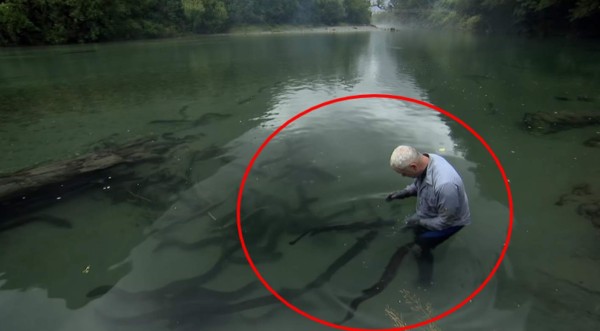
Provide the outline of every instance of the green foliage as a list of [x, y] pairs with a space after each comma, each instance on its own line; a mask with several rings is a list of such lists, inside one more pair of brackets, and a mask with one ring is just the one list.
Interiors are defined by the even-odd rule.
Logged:
[[226, 31], [232, 25], [263, 24], [273, 25], [294, 24], [325, 24], [330, 25], [346, 22], [357, 24], [368, 24], [370, 19], [369, 1], [365, 0], [0, 0], [0, 45], [59, 44], [171, 36], [185, 32], [210, 33]]
[[[273, 25], [296, 24], [318, 24], [333, 25], [345, 22], [352, 24], [367, 24], [371, 21], [370, 0], [0, 0], [0, 45], [14, 45], [80, 43], [111, 40], [172, 36], [188, 31], [200, 33], [222, 32], [235, 25], [262, 24]], [[600, 19], [600, 0], [390, 0], [389, 7], [405, 21], [412, 19], [422, 20], [433, 26], [450, 26], [470, 30], [496, 30], [508, 27], [530, 32], [545, 33], [552, 30], [561, 31], [577, 31], [600, 35], [600, 25], [595, 23]], [[378, 0], [377, 5], [385, 9], [384, 0]]]
[[317, 5], [316, 0], [300, 0], [299, 2], [298, 9], [296, 13], [292, 22], [299, 24], [314, 24], [318, 22], [318, 18], [316, 15]]
[[395, 13], [404, 19], [409, 18], [422, 21], [433, 26], [448, 26], [471, 30], [507, 30], [507, 27], [516, 30], [544, 34], [561, 31], [584, 32], [590, 34], [600, 35], [600, 25], [592, 23], [600, 19], [600, 0], [392, 0], [391, 4]]
[[370, 5], [370, 1], [366, 0], [344, 0], [344, 5], [347, 19], [345, 20], [349, 23], [358, 24], [368, 24], [371, 18]]
[[22, 37], [35, 28], [29, 20], [24, 11], [19, 3], [0, 3], [0, 45], [23, 43], [27, 41]]
[[317, 16], [320, 22], [327, 25], [334, 25], [340, 23], [346, 15], [344, 7], [342, 0], [317, 0]]
[[257, 0], [226, 0], [226, 6], [228, 10], [229, 14], [229, 20], [232, 25], [259, 24], [264, 23], [262, 14], [258, 11], [259, 7], [257, 4]]
[[225, 0], [230, 16], [230, 25], [243, 24], [266, 24], [271, 25], [294, 24], [318, 24], [333, 25], [345, 22], [355, 24], [368, 24], [370, 21], [370, 2], [367, 0]]
[[596, 0], [578, 0], [574, 8], [570, 12], [570, 19], [573, 21], [578, 19], [590, 17], [595, 15], [599, 15], [600, 11], [600, 1]]
[[434, 2], [425, 0], [391, 0], [390, 3], [391, 7], [397, 12], [410, 11], [413, 13], [429, 10], [433, 7]]
[[299, 5], [297, 0], [264, 0], [260, 2], [263, 4], [263, 11], [264, 21], [271, 24], [283, 24], [291, 21], [298, 8]]
[[184, 21], [181, 0], [0, 0], [0, 45], [29, 44], [49, 44], [78, 43], [109, 40], [167, 36], [175, 34], [182, 30]]
[[205, 10], [203, 2], [203, 0], [182, 0], [182, 4], [184, 13], [187, 19], [191, 20], [192, 22], [198, 20], [200, 20], [200, 17], [204, 14]]
[[482, 22], [482, 18], [481, 15], [476, 15], [472, 16], [469, 16], [462, 19], [460, 23], [460, 28], [467, 30], [479, 30]]
[[189, 23], [192, 31], [200, 33], [211, 33], [224, 31], [228, 23], [228, 13], [224, 2], [219, 0], [182, 0], [183, 12]]
[[483, 3], [479, 0], [441, 0], [432, 8], [432, 13], [429, 17], [430, 21], [435, 25], [440, 26], [452, 26], [466, 30], [478, 30], [482, 29], [482, 18], [486, 12], [482, 9]]
[[223, 1], [217, 0], [204, 0], [206, 9], [203, 18], [202, 26], [204, 31], [212, 33], [215, 32], [220, 32], [224, 31], [227, 26], [228, 22], [228, 15], [227, 10]]

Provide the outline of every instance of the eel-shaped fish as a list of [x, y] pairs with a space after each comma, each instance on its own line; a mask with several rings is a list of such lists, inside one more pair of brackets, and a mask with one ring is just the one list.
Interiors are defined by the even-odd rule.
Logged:
[[294, 240], [289, 242], [290, 245], [294, 245], [302, 238], [307, 235], [313, 236], [320, 233], [334, 231], [354, 231], [372, 229], [387, 226], [394, 226], [397, 222], [393, 220], [389, 220], [377, 219], [376, 221], [368, 222], [358, 222], [346, 224], [340, 224], [320, 227], [309, 230], [303, 233]]
[[337, 324], [341, 324], [347, 321], [353, 317], [356, 310], [361, 303], [382, 292], [395, 277], [398, 269], [405, 256], [410, 250], [414, 244], [411, 242], [400, 247], [394, 254], [385, 269], [379, 281], [369, 288], [362, 291], [362, 295], [353, 300], [350, 304], [350, 310], [342, 321]]

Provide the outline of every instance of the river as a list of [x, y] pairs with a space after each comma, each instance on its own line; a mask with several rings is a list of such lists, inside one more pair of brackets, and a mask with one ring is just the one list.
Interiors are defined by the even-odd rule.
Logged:
[[[588, 126], [539, 136], [525, 130], [522, 120], [526, 112], [596, 112], [600, 110], [600, 45], [589, 40], [537, 39], [400, 30], [368, 32], [225, 35], [163, 40], [0, 50], [0, 172], [5, 174], [44, 163], [68, 159], [142, 139], [177, 142], [159, 161], [121, 165], [99, 173], [74, 189], [56, 187], [34, 202], [2, 206], [3, 221], [21, 217], [24, 223], [0, 233], [0, 318], [3, 330], [148, 330], [329, 330], [291, 310], [270, 295], [249, 266], [240, 247], [235, 222], [236, 197], [245, 169], [264, 140], [286, 121], [307, 108], [335, 98], [366, 93], [392, 94], [425, 101], [452, 113], [473, 129], [488, 143], [506, 171], [514, 203], [514, 226], [509, 247], [501, 267], [483, 290], [459, 310], [436, 323], [438, 330], [597, 330], [600, 325], [600, 230], [581, 207], [600, 203], [600, 152], [583, 142], [600, 136], [600, 126]], [[509, 222], [509, 202], [504, 180], [492, 156], [475, 136], [453, 120], [423, 105], [387, 98], [367, 98], [341, 102], [318, 109], [294, 121], [270, 141], [258, 156], [245, 184], [241, 214], [245, 242], [259, 272], [269, 285], [296, 307], [324, 321], [337, 324], [346, 316], [351, 302], [378, 280], [397, 248], [411, 240], [410, 234], [400, 231], [403, 218], [414, 210], [414, 199], [385, 203], [385, 195], [411, 182], [389, 169], [389, 156], [396, 145], [405, 144], [446, 157], [463, 177], [470, 203], [472, 224], [435, 250], [434, 284], [428, 288], [418, 287], [416, 259], [408, 253], [388, 286], [378, 295], [362, 303], [345, 327], [380, 329], [395, 326], [384, 310], [393, 309], [410, 325], [454, 308], [476, 290], [491, 272], [505, 244]], [[300, 234], [316, 227], [379, 220], [398, 221], [378, 228], [320, 232], [290, 244]], [[431, 305], [433, 314], [421, 311], [415, 300]]]

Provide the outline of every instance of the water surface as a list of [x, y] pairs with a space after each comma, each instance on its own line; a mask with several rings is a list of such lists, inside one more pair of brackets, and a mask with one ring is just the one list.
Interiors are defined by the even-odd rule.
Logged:
[[[277, 128], [300, 111], [333, 98], [362, 93], [389, 93], [427, 101], [453, 113], [479, 133], [495, 151], [510, 181], [516, 211], [513, 237], [506, 259], [486, 288], [462, 309], [437, 324], [444, 330], [595, 330], [600, 324], [598, 227], [577, 212], [579, 206], [599, 200], [599, 149], [582, 145], [585, 140], [600, 135], [600, 127], [593, 126], [537, 136], [524, 130], [521, 121], [525, 112], [598, 111], [600, 104], [598, 46], [585, 41], [533, 40], [430, 33], [382, 32], [240, 36], [214, 36], [190, 39], [2, 50], [0, 56], [0, 173], [8, 173], [39, 164], [68, 159], [142, 139], [178, 143], [158, 162], [124, 165], [102, 172], [75, 188], [55, 188], [34, 203], [3, 206], [3, 218], [36, 220], [0, 233], [0, 317], [6, 330], [33, 330], [44, 324], [46, 330], [324, 330], [329, 328], [304, 319], [270, 297], [251, 271], [239, 246], [234, 217], [236, 196], [245, 168], [261, 143]], [[474, 223], [435, 251], [434, 285], [427, 290], [416, 286], [417, 268], [412, 254], [403, 260], [397, 275], [384, 292], [361, 305], [347, 327], [386, 328], [394, 326], [384, 312], [387, 306], [399, 312], [410, 324], [424, 319], [400, 293], [406, 289], [440, 314], [462, 301], [480, 285], [495, 265], [507, 234], [509, 213], [507, 192], [495, 162], [479, 140], [456, 122], [426, 107], [390, 99], [363, 99], [327, 106], [298, 119], [274, 138], [258, 157], [245, 186], [242, 212], [246, 244], [262, 276], [296, 306], [328, 322], [339, 322], [346, 314], [350, 302], [378, 280], [394, 251], [412, 238], [398, 229], [402, 219], [413, 211], [414, 200], [384, 203], [385, 195], [410, 183], [389, 169], [389, 156], [396, 144], [408, 144], [446, 157], [464, 178]], [[398, 220], [399, 224], [380, 227], [370, 236], [368, 230], [331, 232], [305, 237], [293, 246], [288, 243], [312, 227], [378, 220]], [[571, 195], [573, 188], [587, 185], [588, 194]]]

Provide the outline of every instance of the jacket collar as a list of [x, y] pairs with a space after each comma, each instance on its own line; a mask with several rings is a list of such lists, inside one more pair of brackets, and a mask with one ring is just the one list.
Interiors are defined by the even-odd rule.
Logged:
[[433, 177], [432, 171], [433, 173], [435, 154], [428, 154], [424, 153], [425, 156], [426, 154], [429, 158], [429, 160], [427, 168], [426, 167], [424, 182], [429, 185], [433, 185], [432, 179]]

